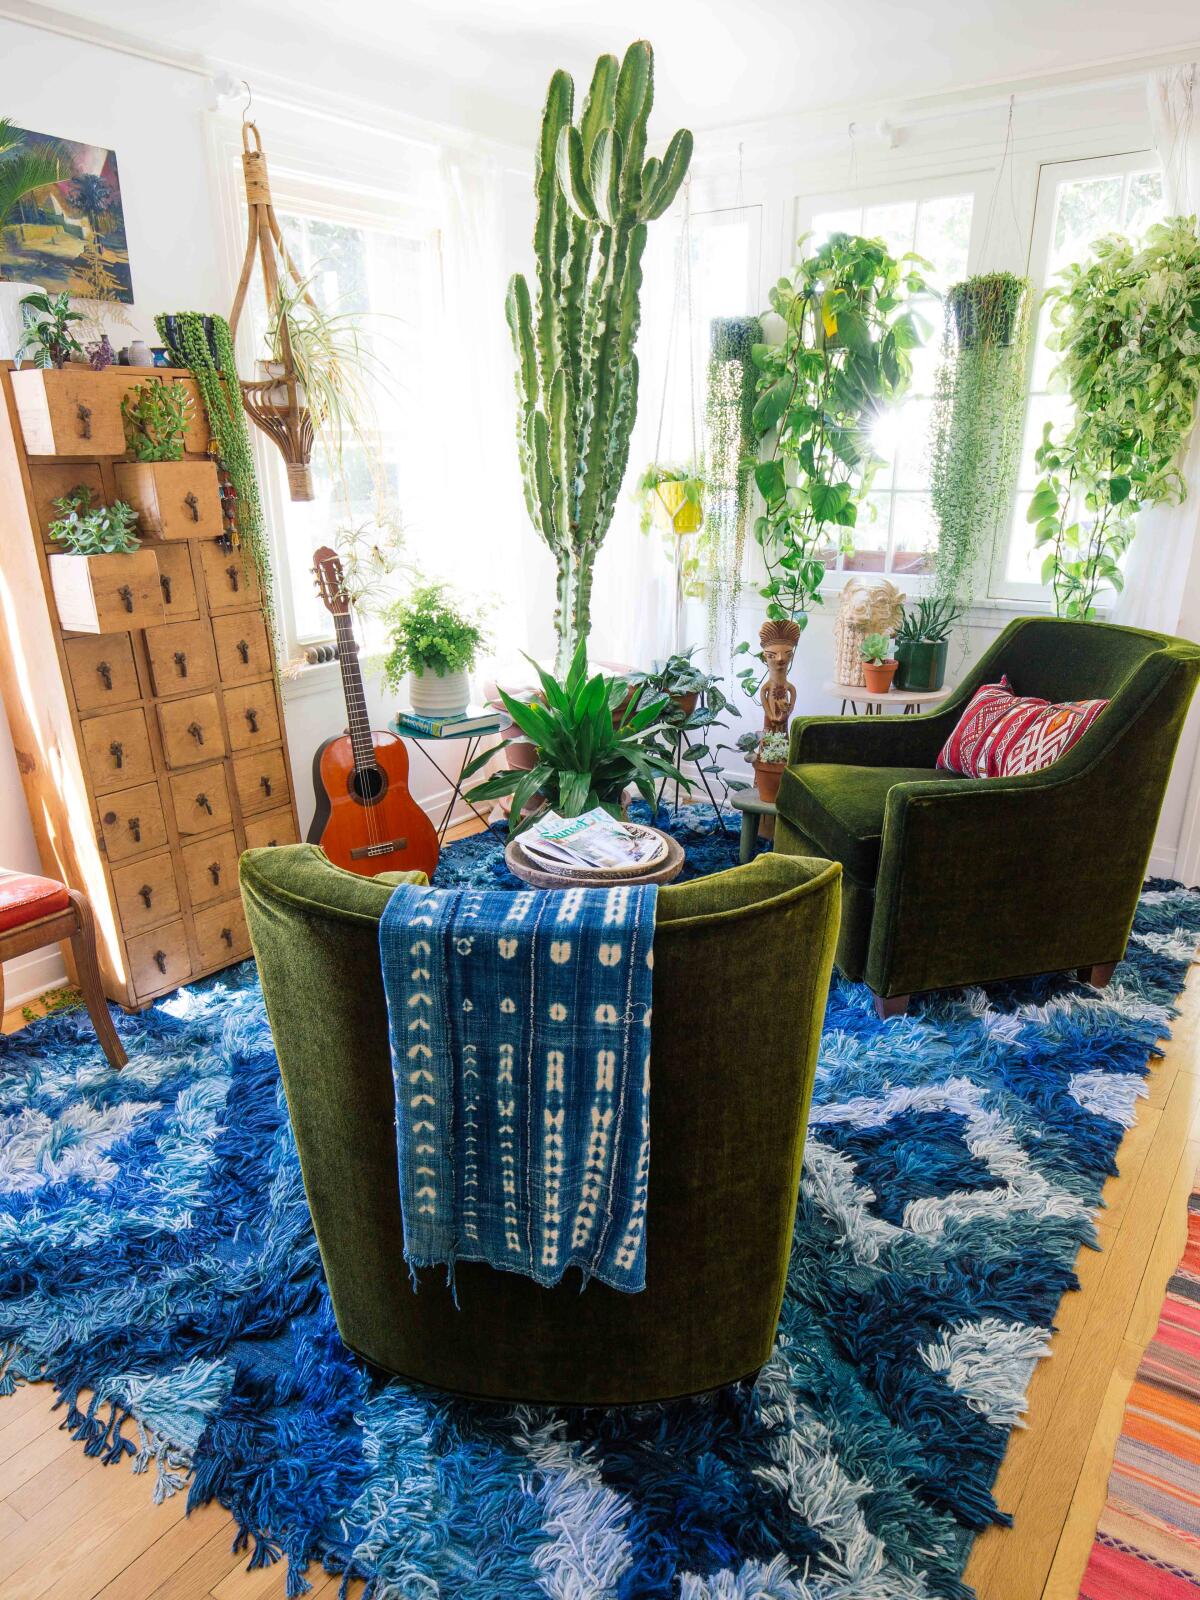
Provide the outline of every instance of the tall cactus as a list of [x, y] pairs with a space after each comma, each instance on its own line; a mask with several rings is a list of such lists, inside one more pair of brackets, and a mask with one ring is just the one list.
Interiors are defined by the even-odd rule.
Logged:
[[550, 82], [535, 162], [536, 315], [526, 278], [518, 273], [510, 281], [505, 310], [517, 358], [518, 445], [526, 502], [531, 520], [556, 560], [557, 674], [564, 676], [578, 643], [589, 635], [592, 574], [596, 554], [607, 533], [626, 469], [637, 404], [638, 370], [635, 347], [640, 317], [641, 263], [649, 221], [665, 214], [686, 175], [694, 141], [688, 129], [675, 132], [661, 160], [646, 156], [647, 124], [653, 101], [653, 52], [648, 42], [631, 44], [620, 67], [611, 54], [598, 59], [578, 126], [574, 122], [574, 82], [568, 73], [557, 70]]

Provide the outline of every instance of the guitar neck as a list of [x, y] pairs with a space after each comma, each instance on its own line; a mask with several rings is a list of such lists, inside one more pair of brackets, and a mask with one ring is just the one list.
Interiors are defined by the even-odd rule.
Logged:
[[359, 770], [370, 769], [374, 764], [374, 751], [362, 677], [351, 619], [348, 614], [337, 614], [334, 618], [339, 660], [355, 767]]

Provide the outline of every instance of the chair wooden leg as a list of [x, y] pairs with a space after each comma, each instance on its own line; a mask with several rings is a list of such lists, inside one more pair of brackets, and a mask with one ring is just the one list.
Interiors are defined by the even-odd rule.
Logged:
[[910, 1000], [910, 995], [885, 996], [873, 995], [876, 1013], [881, 1020], [886, 1020], [895, 1016], [902, 1016], [907, 1012]]
[[1105, 987], [1110, 981], [1115, 971], [1116, 961], [1088, 966], [1083, 966], [1077, 969], [1077, 977], [1083, 982], [1099, 988]]
[[110, 1064], [118, 1069], [127, 1064], [127, 1056], [115, 1029], [103, 990], [96, 955], [94, 924], [89, 903], [84, 895], [74, 890], [67, 890], [78, 917], [78, 931], [70, 938], [80, 990], [100, 1043]]

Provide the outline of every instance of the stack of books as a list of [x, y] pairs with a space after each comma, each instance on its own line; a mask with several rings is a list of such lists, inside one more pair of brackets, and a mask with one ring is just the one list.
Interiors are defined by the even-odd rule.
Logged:
[[470, 705], [460, 712], [450, 715], [427, 716], [409, 709], [400, 709], [397, 720], [420, 737], [437, 738], [472, 735], [500, 731], [502, 715], [489, 705]]

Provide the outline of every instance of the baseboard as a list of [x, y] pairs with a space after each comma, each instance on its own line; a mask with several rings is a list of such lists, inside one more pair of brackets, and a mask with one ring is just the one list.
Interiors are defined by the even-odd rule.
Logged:
[[53, 945], [10, 960], [4, 964], [4, 1006], [6, 1010], [23, 1004], [34, 999], [47, 990], [63, 985], [68, 981], [62, 955], [58, 945]]
[[1175, 878], [1177, 874], [1177, 851], [1173, 849], [1162, 849], [1154, 848], [1151, 853], [1147, 870], [1149, 876], [1168, 878]]

